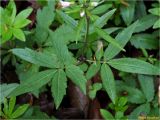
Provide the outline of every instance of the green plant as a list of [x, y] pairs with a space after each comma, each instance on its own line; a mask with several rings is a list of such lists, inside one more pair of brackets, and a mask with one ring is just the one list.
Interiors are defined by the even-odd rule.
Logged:
[[101, 109], [100, 111], [103, 118], [107, 120], [108, 119], [128, 119], [126, 118], [128, 117], [124, 116], [124, 112], [127, 110], [128, 106], [127, 104], [126, 106], [127, 102], [127, 98], [123, 97], [119, 97], [121, 98], [117, 99], [115, 104], [111, 103], [110, 102], [109, 107], [112, 111], [113, 109], [115, 113], [114, 118], [112, 114], [113, 113], [111, 113], [108, 111], [104, 109]]
[[[14, 65], [16, 68], [16, 72], [21, 83], [15, 87], [11, 85], [14, 89], [4, 94], [3, 98], [8, 97], [18, 96], [25, 93], [31, 92], [38, 98], [40, 92], [50, 88], [56, 109], [59, 108], [63, 99], [66, 94], [67, 82], [71, 80], [81, 91], [84, 95], [89, 96], [92, 100], [96, 98], [97, 91], [104, 90], [110, 98], [110, 103], [107, 108], [107, 110], [101, 109], [101, 113], [104, 118], [113, 118], [118, 119], [137, 118], [142, 111], [149, 115], [152, 113], [157, 116], [157, 105], [152, 101], [156, 101], [155, 90], [153, 82], [154, 77], [160, 75], [158, 55], [158, 40], [159, 36], [157, 27], [152, 28], [158, 19], [153, 9], [149, 10], [152, 14], [147, 14], [147, 9], [143, 1], [110, 1], [98, 0], [95, 2], [87, 0], [80, 0], [76, 2], [72, 1], [71, 2], [54, 0], [52, 1], [44, 1], [42, 8], [37, 9], [36, 20], [36, 26], [32, 28], [32, 32], [26, 36], [26, 41], [22, 43], [15, 41], [11, 41], [14, 45], [7, 48], [7, 54], [9, 52], [10, 56], [14, 56]], [[14, 22], [19, 14], [16, 16], [14, 12], [16, 8], [14, 2], [10, 1], [9, 5], [5, 8], [1, 8], [3, 13], [11, 6], [11, 14], [6, 14], [3, 16], [14, 16]], [[23, 27], [29, 23], [28, 19], [26, 19], [32, 10], [27, 8], [24, 16], [25, 25]], [[128, 115], [124, 115], [124, 113], [128, 107], [131, 107], [132, 112]], [[96, 75], [100, 76], [101, 81], [93, 82], [92, 80]], [[136, 56], [127, 54], [131, 52], [130, 48], [134, 48]], [[9, 40], [12, 35], [6, 34], [8, 35], [2, 34], [2, 40], [5, 36]], [[4, 57], [5, 61], [9, 61], [11, 57]], [[9, 23], [2, 21], [3, 26]], [[87, 91], [88, 86], [88, 80], [91, 84]], [[149, 29], [154, 32], [145, 31]], [[8, 44], [4, 42], [3, 47]], [[114, 113], [109, 113], [109, 109]], [[13, 35], [19, 39], [14, 33]], [[13, 24], [9, 24], [11, 27]], [[148, 87], [149, 89], [144, 89]]]
[[26, 104], [22, 105], [17, 108], [15, 108], [16, 98], [17, 97], [11, 97], [9, 101], [5, 98], [4, 101], [3, 110], [1, 107], [0, 112], [0, 116], [2, 116], [2, 118], [9, 119], [13, 119], [18, 118], [25, 113], [29, 106], [30, 105]]
[[28, 8], [22, 11], [17, 15], [15, 14], [17, 13], [16, 6], [13, 0], [10, 0], [10, 1], [6, 8], [5, 9], [1, 7], [0, 6], [1, 17], [0, 32], [1, 30], [0, 35], [2, 38], [0, 45], [1, 44], [2, 44], [9, 40], [15, 39], [14, 38], [14, 37], [22, 41], [25, 41], [25, 36], [23, 30], [22, 32], [22, 28], [29, 24], [30, 23], [32, 22], [26, 18], [30, 15], [31, 11], [32, 13], [32, 8]]

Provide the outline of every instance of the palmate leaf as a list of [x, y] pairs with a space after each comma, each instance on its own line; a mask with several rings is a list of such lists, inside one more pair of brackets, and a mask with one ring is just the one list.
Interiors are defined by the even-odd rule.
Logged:
[[51, 88], [53, 98], [54, 96], [54, 101], [56, 106], [56, 110], [58, 108], [63, 98], [66, 93], [67, 84], [67, 80], [65, 72], [61, 69], [57, 70], [57, 71], [54, 75], [52, 79], [52, 83]]
[[53, 48], [55, 51], [55, 53], [58, 58], [62, 63], [66, 65], [66, 64], [70, 64], [74, 63], [74, 59], [73, 58], [69, 52], [65, 41], [64, 41], [63, 37], [66, 37], [61, 35], [61, 31], [63, 30], [63, 24], [62, 26], [58, 28], [55, 32], [50, 31], [50, 36], [49, 38], [52, 43]]
[[116, 99], [116, 95], [117, 97], [116, 93], [116, 89], [114, 77], [112, 72], [110, 68], [107, 64], [102, 64], [101, 69], [101, 74], [100, 72], [101, 76], [101, 77], [104, 88], [108, 94], [113, 103], [115, 103]]
[[[123, 48], [127, 43], [130, 39], [138, 23], [138, 21], [137, 21], [131, 25], [123, 30], [122, 32], [118, 33], [119, 34], [115, 37], [116, 43], [117, 43]], [[108, 60], [111, 59], [117, 55], [120, 51], [120, 49], [116, 47], [112, 44], [110, 43], [108, 47], [106, 49], [104, 53], [104, 58]]]
[[28, 79], [21, 84], [8, 95], [11, 96], [16, 96], [20, 95], [24, 93], [30, 92], [36, 90], [40, 88], [44, 85], [48, 83], [54, 75], [56, 71], [57, 70], [52, 69], [51, 70], [47, 70], [40, 72], [37, 73], [33, 75]]
[[152, 76], [142, 75], [138, 75], [138, 79], [143, 92], [148, 102], [152, 101], [154, 97], [154, 91], [155, 93], [154, 86], [154, 81]]
[[118, 70], [131, 73], [147, 74], [150, 75], [160, 75], [160, 70], [159, 68], [154, 66], [151, 64], [141, 60], [134, 58], [120, 58], [118, 59], [113, 59], [107, 62], [109, 65]]
[[47, 67], [50, 68], [56, 68], [58, 67], [58, 63], [55, 55], [55, 57], [52, 57], [46, 54], [41, 52], [37, 52], [32, 50], [28, 48], [23, 49], [19, 48], [16, 48], [11, 50], [13, 54], [14, 54], [22, 59], [34, 64], [41, 66]]
[[70, 65], [66, 66], [66, 74], [73, 82], [74, 83], [79, 87], [84, 94], [86, 94], [86, 83], [87, 81], [84, 75], [82, 74], [84, 74], [82, 70], [77, 66], [73, 65]]

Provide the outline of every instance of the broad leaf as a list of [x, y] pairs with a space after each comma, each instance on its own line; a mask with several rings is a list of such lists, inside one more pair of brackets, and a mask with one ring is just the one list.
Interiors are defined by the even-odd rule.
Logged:
[[65, 72], [62, 70], [61, 69], [57, 70], [57, 71], [54, 75], [52, 79], [52, 84], [51, 88], [52, 92], [52, 96], [54, 97], [54, 101], [56, 106], [56, 110], [57, 109], [62, 101], [64, 96], [66, 93], [67, 84], [67, 80]]
[[101, 64], [99, 63], [94, 63], [90, 65], [87, 71], [86, 76], [87, 80], [91, 79], [92, 77], [96, 75], [96, 74], [100, 69]]
[[134, 58], [120, 58], [118, 59], [114, 59], [107, 62], [109, 65], [118, 70], [131, 73], [147, 74], [150, 75], [160, 75], [160, 70], [159, 68], [154, 66], [151, 64], [141, 60]]
[[120, 81], [117, 81], [116, 83], [116, 87], [118, 95], [121, 96], [124, 91], [126, 94], [126, 96], [128, 100], [128, 102], [133, 103], [140, 104], [146, 102], [145, 96], [144, 95], [139, 89], [129, 86], [128, 86], [124, 83]]
[[148, 115], [150, 111], [150, 104], [148, 103], [144, 104], [143, 104], [139, 106], [135, 109], [134, 108], [133, 112], [131, 112], [130, 116], [129, 114], [129, 119], [138, 119], [138, 118], [141, 114], [142, 113], [146, 115]]
[[140, 75], [138, 75], [138, 79], [143, 92], [148, 102], [152, 101], [154, 97], [154, 91], [155, 93], [154, 86], [154, 81], [152, 76]]
[[139, 19], [139, 23], [137, 25], [136, 30], [135, 28], [134, 33], [136, 33], [144, 31], [148, 29], [155, 23], [158, 18], [157, 16], [152, 15], [148, 14], [150, 15], [143, 16], [143, 17]]
[[[118, 34], [115, 39], [116, 39], [116, 42], [123, 48], [127, 43], [130, 39], [138, 23], [138, 21], [137, 21], [131, 25], [123, 30], [122, 32], [118, 33]], [[104, 58], [108, 60], [111, 59], [117, 55], [120, 51], [120, 49], [116, 48], [113, 44], [109, 44], [109, 45], [105, 51], [104, 56]]]
[[29, 24], [30, 22], [31, 24], [31, 21], [27, 19], [22, 19], [21, 21], [21, 19], [17, 21], [14, 23], [14, 28], [22, 28]]
[[104, 30], [97, 27], [95, 28], [97, 33], [97, 34], [108, 42], [112, 44], [114, 46], [121, 50], [125, 51], [114, 38], [113, 38], [106, 32]]
[[73, 82], [74, 83], [79, 87], [84, 94], [86, 94], [86, 83], [87, 81], [84, 75], [82, 74], [84, 74], [82, 70], [77, 66], [73, 65], [70, 65], [66, 66], [66, 74]]
[[9, 106], [8, 113], [9, 111], [8, 115], [9, 113], [9, 117], [13, 112], [16, 102], [16, 97], [11, 97], [9, 101]]
[[31, 76], [31, 77], [21, 84], [8, 95], [10, 96], [16, 96], [20, 95], [24, 93], [31, 92], [40, 88], [49, 82], [54, 75], [56, 71], [57, 70], [51, 69], [53, 70], [47, 70], [40, 72], [37, 73]]
[[137, 48], [152, 49], [158, 49], [159, 46], [158, 43], [159, 42], [157, 38], [156, 40], [156, 37], [154, 35], [148, 34], [137, 34], [133, 36], [130, 41], [133, 46]]
[[134, 18], [135, 8], [135, 6], [136, 2], [134, 1], [128, 1], [129, 6], [125, 6], [122, 4], [120, 8], [120, 11], [122, 12], [120, 12], [124, 21], [127, 26], [130, 25]]
[[37, 52], [32, 50], [28, 48], [23, 49], [19, 48], [14, 48], [16, 49], [12, 49], [13, 54], [14, 54], [21, 58], [22, 59], [34, 64], [41, 66], [52, 68], [57, 68], [58, 66], [58, 65], [57, 61], [56, 56], [52, 57], [46, 54], [41, 52]]
[[0, 104], [4, 101], [4, 97], [5, 99], [17, 86], [18, 88], [18, 84], [14, 83], [10, 84], [0, 84], [0, 94], [1, 92], [0, 99]]
[[116, 89], [114, 77], [112, 72], [110, 68], [107, 64], [102, 64], [101, 69], [101, 74], [100, 72], [101, 76], [101, 77], [104, 89], [105, 89], [113, 103], [115, 103], [116, 99], [116, 95], [117, 97], [116, 93]]

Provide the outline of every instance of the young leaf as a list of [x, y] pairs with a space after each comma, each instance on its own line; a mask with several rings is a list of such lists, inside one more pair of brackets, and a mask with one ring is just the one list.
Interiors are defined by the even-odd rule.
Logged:
[[30, 22], [31, 24], [31, 21], [27, 19], [21, 19], [17, 21], [15, 21], [14, 26], [14, 28], [22, 28], [29, 24]]
[[52, 87], [51, 85], [52, 96], [54, 97], [54, 101], [56, 106], [56, 110], [58, 108], [60, 104], [63, 99], [63, 98], [66, 93], [67, 84], [67, 80], [65, 72], [63, 70], [59, 69], [54, 75], [52, 79]]
[[21, 84], [8, 95], [11, 96], [16, 96], [20, 95], [24, 93], [30, 92], [36, 90], [40, 88], [44, 85], [48, 83], [54, 75], [56, 71], [57, 70], [52, 69], [51, 70], [47, 70], [40, 72], [37, 73], [33, 75], [28, 79]]
[[107, 62], [109, 65], [118, 70], [126, 72], [135, 73], [143, 74], [154, 75], [160, 75], [160, 70], [159, 68], [154, 66], [151, 64], [141, 60], [134, 58], [121, 58], [117, 59], [114, 59]]
[[14, 83], [10, 84], [0, 84], [0, 89], [1, 87], [0, 91], [1, 95], [0, 96], [0, 104], [3, 103], [5, 97], [6, 98], [17, 86], [18, 88], [18, 84]]
[[144, 104], [143, 104], [139, 106], [135, 109], [134, 109], [132, 113], [131, 111], [131, 114], [129, 116], [130, 119], [138, 119], [138, 115], [139, 117], [141, 113], [145, 114], [147, 116], [149, 114], [150, 110], [150, 104], [148, 103]]
[[23, 49], [19, 48], [14, 48], [16, 49], [12, 49], [13, 54], [14, 54], [21, 58], [22, 59], [37, 65], [51, 68], [56, 68], [58, 67], [58, 63], [56, 57], [57, 56], [52, 57], [46, 54], [41, 52], [37, 52], [32, 50], [28, 48]]
[[25, 41], [25, 36], [22, 30], [18, 28], [12, 28], [12, 32], [14, 36], [18, 39], [22, 41]]
[[151, 14], [155, 15], [160, 16], [160, 12], [159, 14], [160, 10], [160, 6], [159, 8], [153, 8], [148, 10]]
[[10, 117], [12, 118], [12, 119], [20, 117], [23, 113], [24, 115], [24, 112], [28, 109], [29, 105], [30, 104], [25, 104], [23, 105], [18, 107], [15, 112], [14, 111]]
[[93, 86], [90, 86], [91, 88], [89, 92], [89, 97], [93, 100], [96, 96], [97, 91], [101, 89], [102, 88], [102, 84], [100, 83], [94, 83]]
[[9, 109], [8, 111], [9, 113], [8, 112], [9, 116], [11, 115], [14, 109], [16, 101], [16, 97], [11, 97], [9, 101]]
[[130, 25], [133, 20], [135, 11], [135, 6], [136, 2], [134, 1], [128, 1], [129, 5], [130, 6], [127, 6], [121, 5], [120, 10], [122, 12], [120, 12], [124, 21], [127, 26]]
[[121, 50], [125, 51], [114, 38], [113, 38], [107, 33], [102, 29], [98, 28], [99, 27], [94, 28], [96, 29], [97, 34], [108, 42], [112, 44], [114, 46]]
[[116, 93], [116, 89], [114, 77], [112, 72], [110, 68], [107, 64], [102, 64], [101, 69], [101, 74], [100, 72], [101, 76], [101, 77], [104, 88], [108, 94], [113, 103], [117, 102], [116, 101], [116, 95], [117, 97]]
[[102, 116], [105, 120], [112, 119], [114, 119], [113, 115], [111, 113], [104, 109], [100, 109], [100, 112]]
[[160, 19], [159, 19], [154, 23], [153, 28], [155, 29], [160, 28]]
[[147, 102], [149, 102], [153, 100], [154, 96], [154, 92], [155, 92], [154, 88], [154, 84], [153, 77], [151, 76], [142, 75], [138, 75], [138, 79], [143, 92], [147, 100]]
[[66, 74], [73, 82], [74, 83], [79, 87], [84, 94], [86, 94], [86, 83], [87, 81], [83, 74], [84, 74], [82, 70], [77, 66], [73, 65], [69, 65], [67, 66], [66, 67]]
[[96, 74], [100, 69], [101, 64], [99, 63], [94, 63], [90, 65], [87, 71], [86, 76], [87, 80], [91, 79], [95, 74], [96, 76]]
[[[118, 33], [118, 34], [115, 39], [116, 39], [116, 42], [123, 48], [127, 43], [130, 39], [138, 23], [138, 21], [137, 21], [131, 25], [123, 30], [122, 32]], [[120, 49], [116, 48], [113, 44], [109, 44], [109, 45], [106, 49], [104, 53], [104, 58], [108, 60], [111, 59], [117, 55], [120, 51]]]
[[16, 16], [15, 21], [15, 22], [20, 20], [25, 19], [30, 15], [33, 10], [32, 8], [27, 8], [29, 9], [26, 9], [22, 11]]

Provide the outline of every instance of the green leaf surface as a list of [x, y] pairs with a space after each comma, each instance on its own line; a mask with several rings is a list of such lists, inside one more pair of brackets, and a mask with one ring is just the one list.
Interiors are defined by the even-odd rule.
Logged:
[[118, 59], [113, 59], [107, 62], [109, 65], [118, 70], [131, 73], [147, 74], [150, 75], [160, 75], [160, 70], [159, 68], [154, 66], [151, 64], [141, 60], [134, 58], [120, 58]]
[[160, 19], [159, 19], [154, 23], [153, 28], [155, 29], [160, 28]]
[[149, 15], [143, 16], [143, 17], [139, 19], [139, 23], [137, 25], [136, 30], [135, 28], [134, 33], [142, 32], [150, 28], [156, 21], [157, 19], [158, 21], [158, 17], [150, 14]]
[[67, 84], [67, 80], [65, 72], [62, 70], [60, 69], [58, 70], [57, 71], [54, 75], [52, 79], [52, 86], [51, 87], [52, 95], [54, 98], [54, 100], [56, 107], [57, 110], [62, 101], [64, 96], [66, 93]]
[[69, 65], [67, 66], [66, 67], [66, 74], [73, 82], [74, 83], [79, 87], [84, 94], [86, 94], [86, 83], [87, 81], [82, 70], [77, 66], [73, 65]]
[[9, 107], [8, 111], [9, 112], [8, 115], [9, 113], [9, 117], [12, 113], [14, 109], [16, 102], [16, 97], [11, 97], [9, 101]]
[[22, 28], [29, 24], [30, 22], [31, 24], [31, 21], [27, 19], [20, 19], [16, 21], [15, 20], [14, 27], [15, 28]]
[[[118, 33], [118, 34], [115, 38], [117, 43], [123, 48], [127, 43], [130, 39], [138, 23], [138, 21], [135, 22], [131, 25], [123, 30], [122, 32]], [[106, 49], [104, 53], [104, 58], [108, 60], [111, 59], [117, 55], [120, 51], [120, 49], [116, 48], [113, 44], [109, 44], [109, 45]]]
[[120, 11], [122, 12], [120, 12], [124, 21], [127, 26], [130, 25], [134, 18], [135, 8], [136, 2], [134, 1], [128, 1], [126, 2], [130, 5], [128, 6], [126, 6], [122, 4], [120, 7]]
[[87, 80], [89, 80], [94, 76], [95, 76], [100, 69], [101, 64], [99, 63], [94, 63], [90, 65], [87, 71], [86, 76]]
[[133, 46], [137, 48], [152, 49], [158, 49], [159, 45], [158, 47], [158, 41], [159, 43], [158, 39], [155, 39], [157, 38], [153, 35], [149, 34], [144, 33], [146, 34], [142, 33], [144, 34], [137, 34], [133, 36], [132, 36], [130, 41]]
[[95, 22], [94, 25], [100, 28], [102, 28], [107, 22], [115, 12], [116, 10], [117, 9], [112, 9], [114, 10], [111, 10], [103, 15], [104, 16], [99, 17]]
[[160, 7], [158, 8], [153, 8], [148, 10], [151, 14], [155, 15], [160, 16]]
[[110, 68], [107, 64], [102, 64], [101, 69], [100, 76], [101, 74], [102, 83], [104, 88], [108, 94], [113, 103], [117, 102], [116, 101], [116, 95], [117, 97], [116, 93], [116, 89], [114, 77], [112, 72]]
[[154, 86], [154, 81], [152, 76], [140, 75], [138, 75], [138, 79], [142, 90], [147, 100], [147, 102], [151, 102], [153, 100], [154, 96], [154, 91], [155, 93]]
[[104, 109], [100, 109], [100, 112], [103, 118], [103, 119], [107, 120], [110, 119], [114, 119], [113, 115], [108, 111]]
[[17, 86], [18, 88], [18, 84], [16, 83], [12, 83], [10, 84], [0, 84], [0, 94], [1, 92], [0, 99], [0, 104], [3, 103], [5, 97], [6, 98]]
[[40, 8], [37, 12], [37, 17], [36, 15], [37, 21], [38, 26], [39, 26], [43, 28], [48, 28], [54, 20], [55, 14], [54, 8], [55, 6], [55, 1], [50, 1], [47, 3], [49, 4], [44, 7], [43, 7], [42, 11]]
[[12, 53], [24, 60], [28, 61], [29, 62], [37, 65], [46, 67], [51, 68], [57, 68], [58, 66], [57, 60], [55, 54], [54, 57], [51, 57], [51, 54], [50, 56], [46, 54], [41, 52], [37, 52], [32, 50], [28, 48], [23, 49], [19, 48], [14, 48], [16, 49], [12, 49]]
[[63, 28], [63, 24], [62, 26], [58, 28], [55, 32], [50, 32], [50, 38], [49, 38], [52, 42], [53, 47], [55, 51], [55, 53], [60, 61], [64, 64], [69, 64], [73, 63], [73, 59], [71, 55], [68, 50], [67, 46], [63, 38], [65, 36], [61, 37], [59, 36], [61, 36], [61, 32], [60, 32]]
[[112, 44], [114, 46], [121, 50], [125, 51], [114, 38], [113, 38], [106, 32], [104, 30], [97, 27], [95, 28], [97, 33], [97, 34], [108, 42]]
[[56, 12], [57, 12], [59, 16], [60, 14], [60, 16], [63, 20], [63, 21], [73, 28], [74, 29], [77, 27], [78, 23], [78, 22], [71, 17], [69, 16], [65, 13], [61, 11], [57, 10]]
[[15, 112], [12, 113], [11, 117], [12, 119], [17, 118], [24, 114], [24, 112], [28, 109], [29, 105], [30, 104], [25, 104], [23, 105], [18, 107]]
[[143, 113], [143, 114], [148, 115], [150, 111], [150, 104], [148, 103], [144, 104], [143, 104], [137, 107], [137, 108], [133, 110], [129, 116], [129, 119], [138, 119], [139, 116]]
[[133, 103], [140, 104], [146, 102], [145, 96], [144, 95], [139, 89], [129, 86], [128, 86], [124, 83], [120, 81], [117, 81], [116, 83], [116, 87], [118, 95], [120, 95], [121, 96], [124, 91], [126, 94], [126, 96], [128, 100], [128, 102]]
[[21, 84], [8, 95], [11, 96], [16, 96], [20, 95], [24, 93], [31, 92], [40, 88], [49, 82], [54, 75], [56, 71], [57, 70], [52, 69], [51, 70], [47, 70], [40, 72], [37, 73], [33, 75], [28, 79]]
[[18, 28], [12, 28], [12, 32], [14, 36], [18, 39], [22, 41], [25, 41], [25, 39], [26, 41], [25, 36], [22, 30]]
[[16, 16], [15, 21], [15, 22], [20, 20], [25, 19], [30, 15], [33, 10], [32, 8], [28, 8], [22, 11]]

